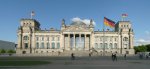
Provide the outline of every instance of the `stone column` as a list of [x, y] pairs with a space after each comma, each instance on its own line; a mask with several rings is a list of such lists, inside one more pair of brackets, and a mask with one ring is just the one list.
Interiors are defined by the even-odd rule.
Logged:
[[75, 34], [73, 34], [74, 40], [73, 44], [74, 42], [73, 49], [76, 49], [75, 42]]
[[47, 36], [44, 36], [44, 49], [48, 48], [47, 47]]
[[132, 35], [130, 35], [130, 48], [128, 49], [133, 49], [133, 43], [134, 41], [133, 40], [134, 36]]
[[33, 32], [32, 39], [32, 44], [31, 44], [33, 49], [37, 48], [36, 47], [36, 38]]
[[65, 34], [63, 34], [62, 42], [64, 50], [66, 50], [66, 46], [65, 39]]
[[123, 46], [123, 39], [121, 34], [120, 36], [121, 40], [120, 38], [121, 43], [120, 50], [120, 54], [122, 54]]
[[87, 50], [86, 41], [86, 34], [84, 34], [84, 39], [85, 37], [84, 44], [85, 44], [84, 49]]
[[68, 34], [68, 50], [70, 50], [70, 34]]
[[79, 34], [79, 40], [80, 44], [79, 44], [81, 48], [81, 34]]
[[31, 35], [29, 33], [28, 37], [29, 35], [28, 44], [28, 49], [32, 48], [31, 47]]
[[22, 49], [25, 49], [24, 45], [24, 41], [23, 37], [24, 37], [23, 34], [21, 38], [22, 38], [21, 45], [22, 43], [21, 47], [22, 45]]
[[32, 34], [28, 35], [31, 36], [29, 38], [29, 42], [30, 44], [29, 45], [30, 53], [32, 53]]
[[18, 34], [18, 47], [16, 48], [21, 49], [21, 45], [22, 47], [21, 43], [22, 45], [21, 34]]
[[64, 45], [65, 41], [64, 43], [64, 35], [62, 34], [60, 38], [61, 38], [60, 41], [60, 45], [61, 49], [65, 48]]

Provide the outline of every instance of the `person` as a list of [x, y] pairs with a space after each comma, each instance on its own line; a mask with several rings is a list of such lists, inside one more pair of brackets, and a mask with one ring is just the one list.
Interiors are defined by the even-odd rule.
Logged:
[[126, 55], [125, 53], [124, 58], [126, 61]]
[[58, 56], [59, 56], [61, 52], [59, 50], [58, 52]]
[[89, 53], [89, 57], [91, 57], [91, 53]]
[[139, 58], [142, 59], [143, 59], [143, 55], [141, 54], [139, 54]]
[[75, 57], [73, 52], [71, 55], [71, 59], [74, 60], [75, 60]]
[[149, 58], [147, 53], [146, 58], [147, 60]]
[[112, 61], [114, 61], [114, 54], [112, 52], [112, 56], [110, 57], [112, 57]]
[[117, 60], [117, 56], [118, 55], [114, 54], [114, 60], [118, 61]]

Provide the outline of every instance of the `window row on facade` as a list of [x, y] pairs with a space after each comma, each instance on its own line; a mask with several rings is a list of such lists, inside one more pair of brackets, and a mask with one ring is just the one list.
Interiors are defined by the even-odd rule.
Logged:
[[117, 49], [118, 48], [118, 44], [116, 43], [112, 44], [114, 43], [95, 43], [95, 47], [93, 48], [98, 49], [105, 49], [103, 48], [108, 49]]
[[52, 36], [50, 37], [46, 36], [42, 36], [40, 37], [36, 37], [36, 41], [46, 41], [44, 40], [49, 41], [60, 41], [60, 37]]
[[118, 38], [116, 37], [107, 37], [109, 36], [103, 37], [102, 36], [100, 37], [96, 36], [95, 38], [95, 42], [104, 41], [102, 40], [107, 41], [118, 41]]
[[121, 25], [122, 28], [129, 28], [129, 25]]
[[60, 43], [58, 42], [59, 43], [52, 42], [51, 45], [48, 41], [45, 46], [44, 42], [39, 43], [38, 41], [36, 44], [36, 49], [59, 49], [60, 47]]

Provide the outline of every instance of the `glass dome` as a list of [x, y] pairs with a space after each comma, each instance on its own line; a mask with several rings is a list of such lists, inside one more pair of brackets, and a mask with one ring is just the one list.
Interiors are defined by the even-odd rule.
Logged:
[[86, 24], [82, 22], [74, 22], [69, 25], [79, 26], [83, 25], [82, 26], [84, 25], [85, 27]]

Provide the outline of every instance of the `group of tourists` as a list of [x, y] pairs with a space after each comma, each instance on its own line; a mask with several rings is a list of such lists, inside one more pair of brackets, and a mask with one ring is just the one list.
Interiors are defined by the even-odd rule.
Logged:
[[142, 58], [146, 57], [144, 58], [149, 59], [149, 56], [150, 54], [144, 54], [140, 53], [139, 56], [140, 59], [144, 59]]
[[[112, 53], [112, 57], [111, 55], [112, 61], [117, 61], [117, 57], [116, 53]], [[75, 60], [75, 56], [74, 53], [71, 53], [71, 60]], [[142, 59], [143, 59], [144, 55], [143, 54], [139, 54], [139, 58]], [[128, 55], [124, 54], [124, 58], [126, 61], [127, 56]], [[150, 54], [149, 55], [145, 55], [146, 59], [148, 59]], [[92, 57], [92, 53], [89, 53], [89, 57]]]

